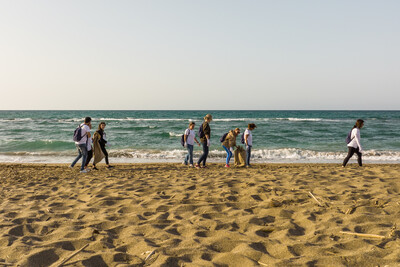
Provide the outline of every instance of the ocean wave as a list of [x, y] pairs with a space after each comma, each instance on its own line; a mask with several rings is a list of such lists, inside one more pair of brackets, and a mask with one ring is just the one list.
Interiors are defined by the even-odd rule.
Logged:
[[177, 133], [169, 132], [169, 136], [172, 137], [181, 137], [183, 133]]
[[[340, 163], [348, 153], [340, 152], [323, 152], [291, 148], [285, 148], [281, 149], [254, 149], [252, 152], [252, 160], [259, 163], [278, 162], [333, 162]], [[188, 152], [184, 149], [162, 150], [140, 149], [128, 149], [112, 150], [108, 151], [111, 158], [119, 159], [119, 162], [124, 162], [124, 160], [128, 162], [133, 159], [145, 160], [152, 161], [169, 160], [177, 162], [181, 161]], [[24, 158], [31, 157], [40, 161], [40, 158], [52, 158], [56, 161], [56, 158], [67, 158], [70, 160], [76, 156], [76, 150], [70, 150], [61, 152], [49, 151], [23, 152], [4, 152], [0, 153], [0, 161], [4, 162], [6, 158], [20, 158], [22, 163]], [[394, 163], [400, 160], [400, 151], [380, 151], [370, 150], [363, 153], [363, 160], [378, 163]], [[223, 160], [226, 156], [226, 152], [219, 150], [211, 150], [209, 156], [213, 162]], [[200, 149], [194, 152], [194, 156], [198, 158], [202, 153]], [[353, 156], [353, 161], [357, 158]]]

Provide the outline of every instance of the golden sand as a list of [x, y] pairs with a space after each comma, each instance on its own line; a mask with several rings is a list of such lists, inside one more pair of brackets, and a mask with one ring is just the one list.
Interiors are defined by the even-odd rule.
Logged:
[[400, 266], [400, 229], [400, 165], [367, 165], [361, 168], [351, 165], [344, 169], [338, 165], [328, 164], [259, 164], [250, 169], [223, 168], [223, 164], [210, 164], [208, 169], [191, 169], [179, 164], [133, 164], [117, 165], [115, 169], [109, 171], [100, 165], [100, 170], [80, 175], [78, 166], [72, 170], [67, 165], [21, 164], [0, 164], [0, 262], [24, 266], [56, 266], [83, 247], [89, 245], [66, 262], [65, 266], [317, 266]]

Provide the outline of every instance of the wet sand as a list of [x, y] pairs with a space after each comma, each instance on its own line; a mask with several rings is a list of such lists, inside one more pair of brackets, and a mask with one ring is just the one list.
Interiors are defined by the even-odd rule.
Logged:
[[[255, 164], [252, 169], [240, 168], [223, 169], [223, 164], [210, 164], [208, 169], [191, 169], [179, 164], [122, 164], [110, 171], [100, 164], [100, 170], [81, 175], [77, 166], [72, 171], [67, 165], [23, 164], [0, 164], [0, 262], [24, 266], [55, 266], [86, 245], [82, 251], [67, 261], [64, 266], [341, 266], [400, 266], [400, 165], [367, 165], [361, 168], [353, 164], [344, 169], [336, 164]], [[379, 236], [357, 236], [340, 232], [371, 234]]]

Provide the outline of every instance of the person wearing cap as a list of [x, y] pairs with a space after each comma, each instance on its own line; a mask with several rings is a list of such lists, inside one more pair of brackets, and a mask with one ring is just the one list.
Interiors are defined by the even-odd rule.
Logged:
[[252, 144], [253, 146], [252, 139], [252, 130], [253, 130], [257, 127], [254, 123], [250, 123], [244, 133], [244, 137], [246, 148], [246, 167], [251, 167], [250, 163]]
[[[200, 141], [202, 145], [203, 149], [203, 153], [200, 157], [196, 165], [196, 168], [205, 168], [206, 166], [206, 161], [208, 156], [210, 143], [211, 133], [211, 129], [209, 125], [209, 124], [212, 120], [212, 115], [208, 114], [204, 117], [204, 121], [200, 127], [199, 132]], [[202, 166], [200, 165], [202, 162]]]
[[240, 134], [240, 130], [241, 129], [237, 128], [234, 130], [230, 130], [226, 136], [224, 141], [222, 143], [223, 148], [224, 148], [227, 153], [226, 163], [225, 167], [230, 167], [229, 163], [231, 158], [233, 154], [233, 148], [236, 147], [236, 139], [239, 134]]

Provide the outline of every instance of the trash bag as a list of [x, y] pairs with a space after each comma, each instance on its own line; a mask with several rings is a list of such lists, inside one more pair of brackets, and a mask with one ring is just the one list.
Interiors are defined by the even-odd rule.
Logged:
[[234, 166], [237, 167], [244, 167], [246, 162], [246, 153], [245, 149], [242, 146], [238, 146], [234, 152]]

